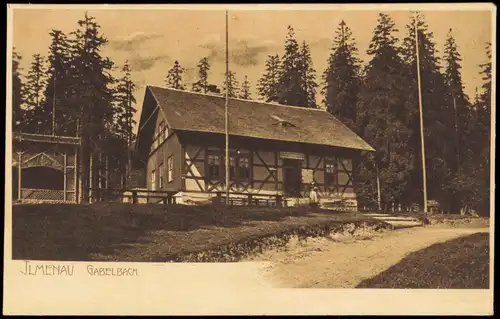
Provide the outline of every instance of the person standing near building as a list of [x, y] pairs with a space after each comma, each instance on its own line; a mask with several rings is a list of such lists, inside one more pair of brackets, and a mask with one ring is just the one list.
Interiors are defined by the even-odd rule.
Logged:
[[311, 189], [309, 193], [310, 205], [313, 206], [317, 206], [319, 203], [319, 196], [318, 192], [319, 190], [315, 183], [311, 183]]

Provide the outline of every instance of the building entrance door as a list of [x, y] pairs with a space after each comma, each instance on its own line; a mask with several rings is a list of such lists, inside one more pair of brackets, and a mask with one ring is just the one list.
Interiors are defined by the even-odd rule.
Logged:
[[284, 190], [285, 196], [294, 197], [300, 197], [300, 193], [302, 180], [301, 169], [301, 160], [289, 159], [283, 159], [283, 174]]

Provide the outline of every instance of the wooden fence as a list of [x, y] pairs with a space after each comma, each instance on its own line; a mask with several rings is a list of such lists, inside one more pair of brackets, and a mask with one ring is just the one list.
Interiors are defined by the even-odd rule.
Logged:
[[175, 197], [176, 191], [157, 191], [138, 189], [110, 189], [94, 188], [89, 190], [89, 200], [91, 203], [104, 202], [114, 202], [131, 203], [135, 204], [140, 203], [153, 203], [176, 204]]
[[[115, 202], [139, 204], [144, 203], [177, 204], [176, 199], [174, 195], [178, 193], [177, 191], [164, 191], [156, 190], [156, 191], [141, 189], [110, 189], [94, 188], [89, 190], [89, 203], [108, 202]], [[229, 199], [229, 205], [234, 206], [253, 206], [276, 207], [287, 207], [287, 202], [284, 200], [282, 195], [271, 195], [240, 193], [231, 193]], [[226, 197], [224, 192], [217, 192], [215, 197], [211, 198], [213, 203], [226, 204]]]

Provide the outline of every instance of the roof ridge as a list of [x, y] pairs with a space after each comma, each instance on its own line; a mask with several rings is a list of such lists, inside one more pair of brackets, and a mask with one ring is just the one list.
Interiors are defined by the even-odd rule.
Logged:
[[[233, 102], [231, 108], [234, 112], [236, 109], [234, 131], [230, 128], [230, 135], [237, 135], [255, 138], [274, 139], [312, 144], [318, 144], [374, 151], [374, 148], [352, 129], [331, 113], [322, 109], [315, 109], [251, 100], [232, 98]], [[147, 84], [146, 90], [154, 99], [150, 102], [156, 104], [160, 109], [165, 111], [165, 115], [170, 117], [167, 122], [173, 130], [210, 132], [215, 133], [224, 132], [223, 126], [220, 120], [224, 106], [224, 96], [169, 88]], [[272, 120], [273, 115], [280, 116], [281, 112], [285, 121], [290, 114], [290, 120], [297, 119], [301, 122], [306, 119], [311, 121], [310, 124], [302, 123], [299, 129], [289, 130], [277, 128]], [[202, 116], [204, 119], [196, 120], [196, 116]], [[206, 97], [195, 98], [195, 94]], [[304, 110], [312, 110], [321, 112], [309, 112]]]
[[[285, 107], [290, 108], [295, 108], [304, 110], [317, 111], [329, 113], [325, 110], [318, 108], [314, 108], [304, 107], [292, 105], [287, 105], [279, 103], [274, 103], [268, 102], [261, 100], [257, 100], [237, 98], [229, 98], [229, 99], [260, 104]], [[146, 87], [155, 87], [161, 89], [175, 91], [179, 92], [196, 94], [200, 95], [214, 97], [223, 98], [225, 97], [220, 95], [214, 94], [207, 94], [207, 93], [191, 91], [187, 90], [183, 90], [172, 88], [164, 87], [156, 85], [146, 84]]]

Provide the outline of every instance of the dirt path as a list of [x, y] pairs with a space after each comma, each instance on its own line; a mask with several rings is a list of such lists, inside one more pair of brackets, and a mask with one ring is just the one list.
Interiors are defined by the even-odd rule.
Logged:
[[255, 256], [253, 260], [270, 261], [271, 265], [264, 269], [264, 275], [273, 286], [281, 288], [354, 288], [360, 281], [374, 276], [402, 260], [407, 254], [427, 247], [433, 244], [478, 232], [488, 232], [489, 228], [462, 228], [433, 225], [433, 226], [403, 229], [376, 235], [372, 238], [367, 240], [357, 240], [349, 242], [336, 242], [325, 238], [309, 240], [306, 244], [293, 244], [288, 251], [280, 252], [268, 252], [263, 255]]

